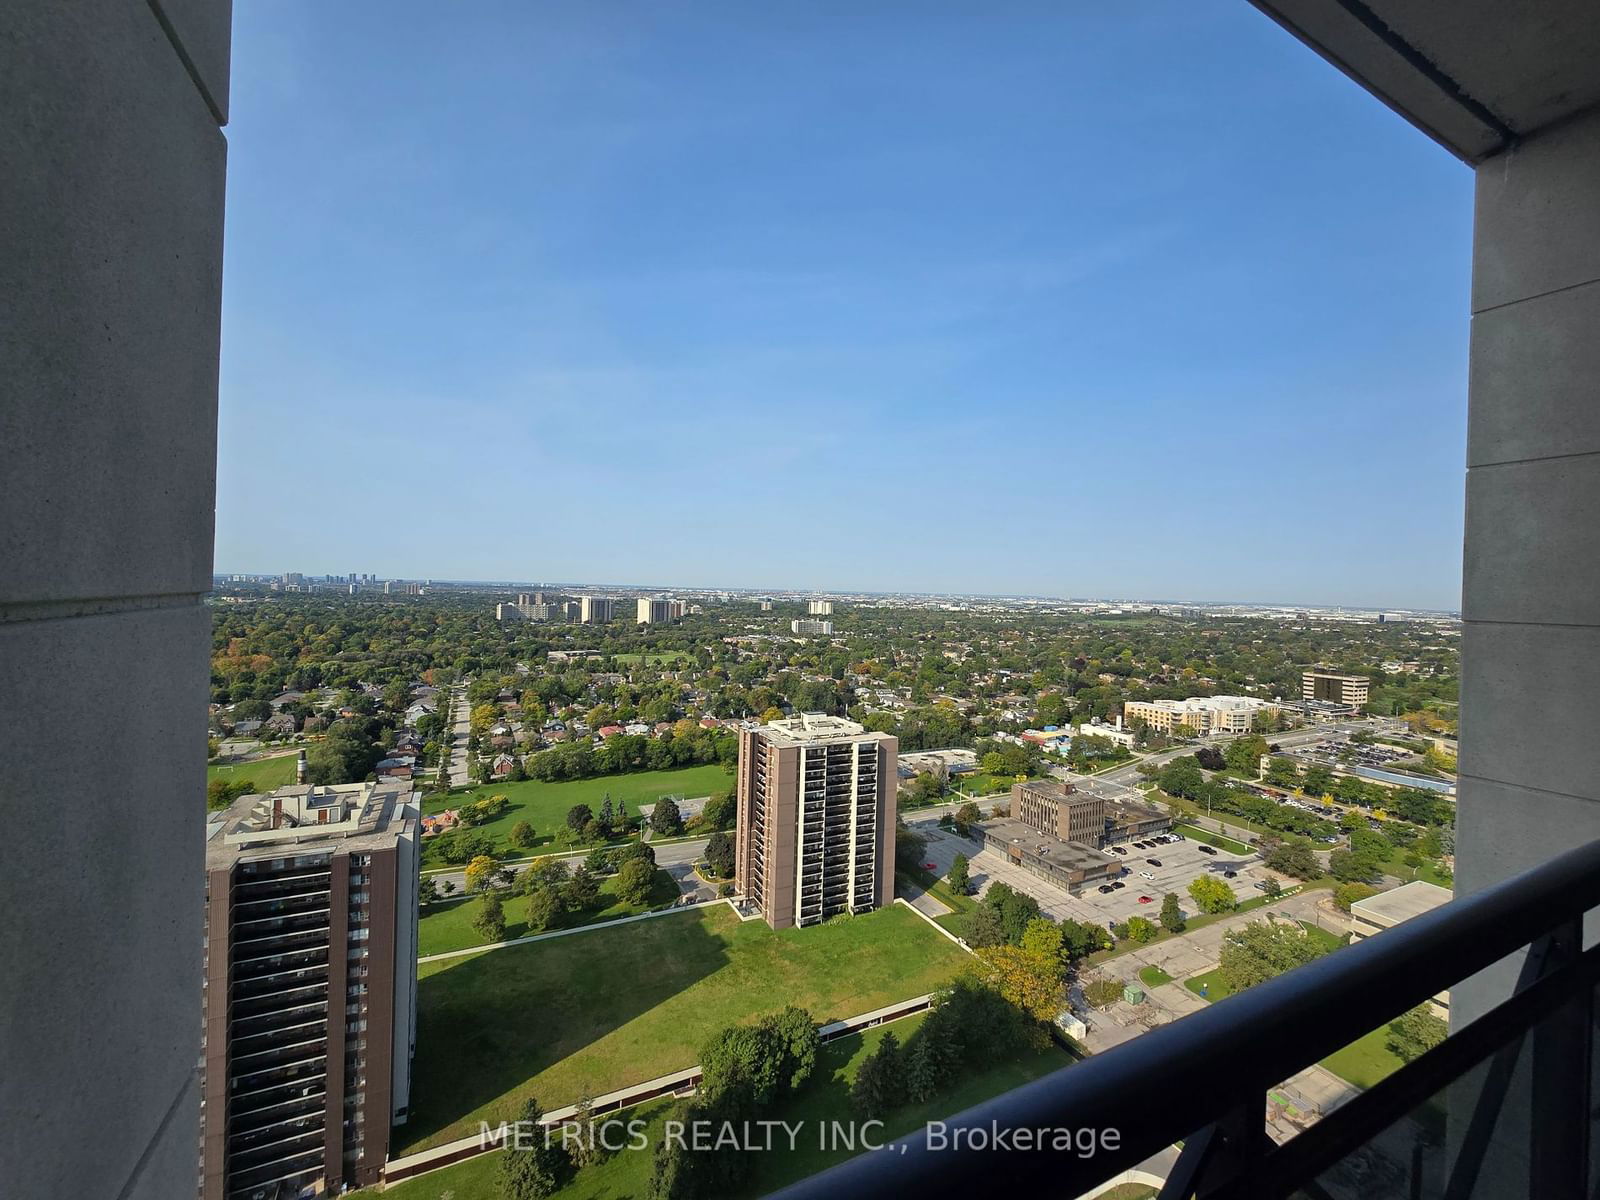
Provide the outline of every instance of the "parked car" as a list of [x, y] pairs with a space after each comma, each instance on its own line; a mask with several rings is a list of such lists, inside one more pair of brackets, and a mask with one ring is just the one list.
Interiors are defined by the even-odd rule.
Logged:
[[1118, 846], [1112, 846], [1111, 849], [1113, 853], [1126, 856], [1127, 852], [1125, 848]]
[[1218, 851], [1215, 848], [1205, 844], [1197, 844], [1196, 849], [1203, 853], [1215, 855]]
[[1236, 870], [1229, 869], [1224, 871], [1224, 877], [1230, 879], [1235, 878], [1237, 874]]
[[1111, 886], [1115, 890], [1121, 889], [1126, 886], [1124, 882], [1119, 880], [1113, 882]]
[[1110, 884], [1103, 884], [1098, 887], [1097, 891], [1102, 894], [1108, 894], [1115, 890], [1114, 886]]
[[1140, 871], [1138, 873], [1140, 877], [1146, 880], [1153, 880], [1154, 878], [1153, 874], [1148, 871]]
[[1138, 902], [1141, 904], [1148, 904], [1153, 902], [1152, 897], [1145, 895], [1138, 896]]
[[1161, 860], [1152, 857], [1146, 860], [1149, 865], [1155, 867], [1160, 867], [1163, 865]]
[[930, 861], [923, 864], [923, 869], [930, 871], [936, 871], [937, 867], [935, 863]]

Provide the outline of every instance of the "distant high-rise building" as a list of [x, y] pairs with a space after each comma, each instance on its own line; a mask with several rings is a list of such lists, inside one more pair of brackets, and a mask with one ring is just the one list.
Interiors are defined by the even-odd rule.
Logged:
[[201, 1094], [200, 1199], [302, 1195], [309, 1187], [328, 1194], [379, 1182], [393, 1124], [407, 1116], [415, 1039], [418, 896], [418, 812], [409, 782], [383, 781], [333, 786], [297, 785], [243, 798], [210, 819], [207, 836]]
[[383, 592], [385, 595], [392, 594], [393, 590], [393, 581], [386, 580], [383, 585]]
[[614, 600], [608, 597], [582, 596], [579, 601], [580, 608], [579, 619], [584, 624], [598, 624], [610, 622], [614, 614]]
[[772, 928], [815, 924], [838, 913], [866, 911], [892, 902], [898, 743], [892, 735], [868, 732], [856, 722], [821, 714], [806, 714], [740, 732], [737, 786], [736, 893], [757, 906]]
[[674, 602], [668, 600], [642, 597], [637, 600], [636, 609], [636, 624], [662, 624], [670, 621], [673, 616], [672, 610]]
[[1370, 681], [1367, 677], [1337, 673], [1317, 667], [1307, 668], [1302, 677], [1302, 698], [1306, 700], [1326, 701], [1348, 705], [1359, 709], [1367, 703], [1370, 689]]
[[675, 599], [669, 601], [669, 617], [674, 620], [680, 619], [687, 614], [688, 607], [685, 601]]
[[793, 619], [791, 623], [791, 631], [796, 634], [807, 635], [830, 635], [835, 631], [832, 621], [811, 619]]
[[827, 616], [833, 614], [833, 601], [814, 599], [808, 602], [808, 614], [815, 616]]
[[759, 601], [759, 610], [765, 612], [769, 612], [773, 610], [773, 601], [769, 599], [763, 599]]

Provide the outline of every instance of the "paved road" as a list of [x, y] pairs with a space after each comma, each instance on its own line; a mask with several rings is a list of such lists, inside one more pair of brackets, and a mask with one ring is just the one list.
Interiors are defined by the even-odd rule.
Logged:
[[455, 686], [450, 693], [450, 703], [455, 716], [451, 727], [450, 760], [450, 786], [464, 786], [470, 783], [467, 756], [467, 744], [470, 732], [470, 710], [466, 696], [466, 686], [464, 682]]

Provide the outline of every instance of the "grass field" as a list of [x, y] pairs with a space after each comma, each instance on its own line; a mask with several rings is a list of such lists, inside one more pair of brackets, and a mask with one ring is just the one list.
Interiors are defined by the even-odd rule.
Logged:
[[1158, 966], [1147, 966], [1140, 969], [1138, 974], [1141, 981], [1149, 988], [1154, 988], [1172, 982], [1172, 977]]
[[[739, 1196], [759, 1196], [851, 1157], [847, 1150], [827, 1152], [820, 1148], [818, 1132], [826, 1122], [851, 1120], [847, 1091], [861, 1062], [875, 1049], [885, 1034], [892, 1031], [903, 1042], [923, 1019], [917, 1016], [834, 1042], [823, 1048], [814, 1076], [799, 1094], [759, 1119], [805, 1122], [793, 1153], [785, 1149], [759, 1155], [753, 1176]], [[891, 1115], [879, 1137], [884, 1141], [908, 1133], [930, 1120], [943, 1118], [1071, 1063], [1071, 1058], [1056, 1046], [1039, 1053], [1027, 1052], [962, 1076], [957, 1085], [926, 1105], [905, 1108]], [[652, 1161], [651, 1150], [624, 1150], [583, 1171], [555, 1194], [560, 1200], [615, 1200], [648, 1195]], [[456, 1200], [501, 1200], [496, 1175], [500, 1155], [485, 1155], [381, 1192], [387, 1200], [436, 1200], [447, 1192]], [[622, 1115], [648, 1122], [647, 1138], [655, 1145], [672, 1101], [655, 1101]], [[377, 1192], [361, 1192], [359, 1196], [378, 1196]]]
[[719, 1028], [797, 1003], [823, 1023], [933, 991], [952, 979], [967, 957], [912, 912], [897, 906], [819, 926], [774, 932], [761, 921], [742, 922], [721, 904], [655, 920], [422, 965], [419, 970], [418, 1030], [411, 1115], [399, 1153], [439, 1144], [476, 1129], [478, 1120], [509, 1120], [529, 1093], [550, 1108], [692, 1066], [705, 1039]]
[[[419, 924], [418, 954], [425, 956], [482, 945], [484, 940], [473, 927], [472, 921], [480, 906], [478, 898], [464, 898], [439, 901], [424, 907]], [[554, 930], [596, 923], [668, 906], [675, 903], [680, 894], [677, 884], [665, 870], [656, 870], [651, 894], [643, 904], [631, 904], [617, 895], [615, 875], [602, 880], [597, 906], [580, 913], [565, 913], [549, 927]], [[527, 897], [506, 895], [504, 905], [506, 920], [505, 940], [520, 938], [530, 933], [526, 923]]]
[[247, 780], [252, 781], [258, 792], [292, 784], [295, 778], [298, 750], [286, 754], [247, 762], [207, 765], [207, 783], [220, 778], [231, 782]]
[[1400, 1067], [1403, 1063], [1386, 1047], [1387, 1025], [1363, 1036], [1355, 1042], [1328, 1056], [1321, 1064], [1336, 1075], [1363, 1089], [1370, 1088]]
[[688, 665], [693, 661], [692, 655], [684, 651], [670, 651], [662, 653], [648, 653], [632, 652], [615, 654], [615, 659], [619, 664], [636, 665], [644, 665], [652, 667]]
[[[1219, 967], [1187, 979], [1184, 985], [1194, 993], [1211, 1002], [1219, 1001], [1234, 993], [1223, 978], [1220, 966]], [[1207, 989], [1202, 993], [1202, 985]]]
[[[527, 820], [534, 827], [537, 847], [548, 847], [567, 837], [566, 814], [572, 806], [583, 803], [598, 811], [607, 793], [614, 803], [624, 802], [630, 815], [636, 815], [640, 804], [654, 804], [662, 795], [677, 794], [691, 798], [732, 791], [734, 779], [721, 765], [711, 764], [663, 771], [639, 772], [557, 783], [531, 781], [485, 785], [463, 793], [429, 799], [424, 804], [424, 812], [429, 815], [491, 795], [506, 795], [512, 803], [500, 817], [478, 828], [494, 838], [502, 852], [513, 853], [506, 839], [515, 823]], [[425, 844], [424, 865], [438, 865]], [[515, 850], [517, 856], [528, 854], [529, 850]]]
[[1182, 834], [1192, 840], [1202, 842], [1231, 854], [1250, 855], [1255, 852], [1251, 847], [1212, 831], [1191, 824], [1179, 824], [1174, 826], [1174, 832]]

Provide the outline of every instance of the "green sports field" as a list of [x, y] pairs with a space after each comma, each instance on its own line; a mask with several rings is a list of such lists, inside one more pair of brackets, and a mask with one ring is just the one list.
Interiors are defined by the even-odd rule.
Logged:
[[294, 783], [298, 750], [287, 754], [240, 763], [207, 765], [207, 783], [220, 778], [233, 782], [248, 780], [254, 783], [256, 791], [264, 791]]

